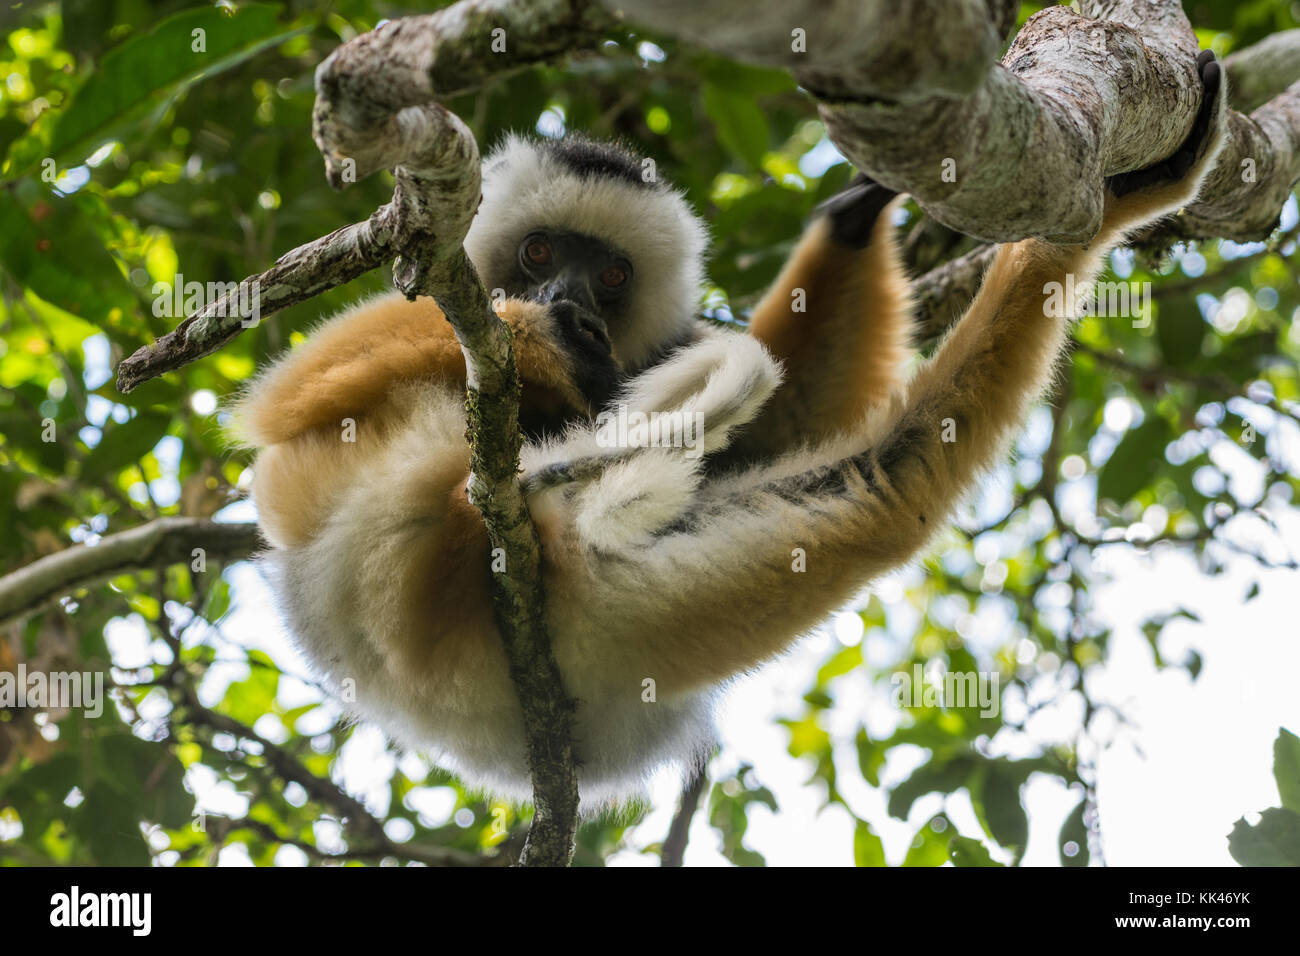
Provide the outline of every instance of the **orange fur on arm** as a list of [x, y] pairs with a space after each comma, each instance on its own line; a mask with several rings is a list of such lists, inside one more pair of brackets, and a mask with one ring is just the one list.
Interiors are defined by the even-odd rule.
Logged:
[[907, 401], [842, 459], [845, 445], [833, 444], [821, 460], [809, 456], [808, 470], [791, 476], [780, 472], [761, 484], [732, 492], [736, 510], [699, 511], [682, 525], [702, 530], [664, 536], [622, 568], [601, 567], [602, 574], [620, 573], [657, 601], [623, 612], [639, 624], [623, 643], [631, 649], [625, 679], [631, 682], [638, 673], [655, 676], [662, 694], [689, 691], [719, 681], [774, 655], [848, 603], [873, 578], [911, 560], [946, 522], [982, 473], [1000, 459], [1023, 414], [1053, 373], [1068, 324], [1065, 316], [1044, 315], [1044, 285], [1072, 274], [1090, 276], [1098, 254], [1028, 241], [1003, 247], [970, 311], [907, 388]]
[[[1109, 201], [1102, 231], [1087, 245], [1063, 246], [1032, 239], [1001, 246], [969, 310], [907, 385], [903, 403], [866, 434], [864, 447], [789, 477], [780, 475], [732, 496], [740, 502], [734, 513], [721, 509], [692, 516], [695, 523], [712, 522], [707, 531], [667, 535], [623, 566], [601, 566], [603, 575], [623, 574], [624, 590], [653, 596], [654, 605], [630, 603], [623, 613], [643, 626], [623, 642], [632, 649], [625, 677], [630, 683], [637, 674], [655, 675], [662, 695], [706, 686], [776, 654], [848, 602], [872, 579], [913, 559], [949, 521], [957, 504], [974, 489], [980, 476], [1002, 459], [1030, 404], [1040, 396], [1056, 372], [1076, 304], [1059, 294], [1068, 286], [1084, 290], [1100, 271], [1105, 255], [1132, 226], [1151, 221], [1181, 194], [1173, 187]], [[797, 571], [791, 559], [798, 554], [804, 561]]]
[[897, 386], [908, 355], [909, 292], [892, 233], [891, 219], [886, 209], [874, 227], [870, 244], [858, 250], [831, 241], [828, 220], [821, 217], [811, 226], [750, 319], [750, 332], [784, 365], [785, 381], [746, 435], [747, 451], [768, 456], [803, 441], [824, 438], [857, 425], [870, 406], [883, 403]]
[[[306, 341], [253, 382], [237, 404], [234, 434], [251, 447], [269, 447], [321, 428], [338, 429], [344, 419], [358, 420], [381, 409], [396, 383], [412, 380], [429, 380], [464, 386], [465, 359], [452, 330], [435, 301], [424, 297], [411, 302], [398, 293], [370, 300], [327, 321]], [[550, 337], [547, 307], [518, 300], [506, 300], [498, 314], [512, 329], [519, 373], [527, 391], [525, 401], [581, 406], [582, 398], [572, 383], [568, 359]]]

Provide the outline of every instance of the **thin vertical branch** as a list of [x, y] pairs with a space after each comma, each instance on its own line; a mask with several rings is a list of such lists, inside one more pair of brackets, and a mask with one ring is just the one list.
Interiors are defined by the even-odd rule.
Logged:
[[673, 819], [661, 851], [661, 867], [681, 867], [689, 838], [689, 829], [708, 781], [707, 764], [702, 764], [694, 774], [683, 790], [677, 811]]

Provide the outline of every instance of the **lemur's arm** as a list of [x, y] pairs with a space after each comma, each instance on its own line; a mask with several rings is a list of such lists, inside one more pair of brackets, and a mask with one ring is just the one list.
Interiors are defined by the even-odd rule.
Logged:
[[893, 239], [888, 207], [897, 194], [859, 174], [850, 186], [825, 205], [750, 318], [750, 332], [785, 366], [784, 382], [753, 424], [741, 435], [728, 455], [728, 461], [766, 460], [801, 443], [813, 442], [857, 426], [868, 408], [883, 403], [900, 383], [909, 345], [910, 300], [908, 286]]
[[[368, 301], [326, 322], [307, 341], [280, 360], [246, 389], [234, 408], [232, 436], [259, 450], [253, 488], [263, 529], [272, 544], [285, 547], [302, 546], [315, 539], [340, 505], [341, 497], [411, 418], [434, 407], [443, 410], [435, 418], [453, 423], [441, 429], [437, 459], [425, 467], [424, 478], [435, 483], [423, 489], [427, 500], [444, 501], [453, 489], [462, 488], [469, 469], [462, 416], [466, 361], [449, 324], [433, 300], [392, 294]], [[562, 304], [546, 306], [519, 300], [506, 300], [499, 313], [511, 328], [522, 386], [521, 419], [525, 424], [562, 419], [574, 412], [593, 412], [614, 390], [621, 374], [605, 349], [580, 327], [580, 316]], [[414, 401], [412, 389], [424, 395]]]
[[[1169, 160], [1110, 182], [1102, 229], [1089, 245], [1058, 246], [1034, 238], [1002, 246], [970, 310], [907, 387], [898, 405], [856, 441], [793, 456], [772, 467], [716, 482], [674, 521], [659, 529], [652, 544], [623, 549], [594, 564], [578, 557], [573, 568], [559, 569], [548, 593], [563, 636], [599, 633], [619, 622], [619, 657], [608, 662], [629, 684], [654, 677], [663, 696], [709, 685], [770, 657], [846, 603], [876, 576], [910, 561], [947, 520], [981, 474], [1000, 460], [1028, 405], [1040, 395], [1056, 369], [1076, 303], [1054, 311], [1047, 306], [1072, 277], [1074, 288], [1086, 288], [1100, 268], [1106, 252], [1130, 233], [1193, 200], [1222, 140], [1224, 103], [1217, 65], [1204, 55], [1200, 62], [1204, 103], [1188, 142]], [[581, 514], [574, 521], [576, 539], [549, 553], [583, 553]], [[945, 441], [945, 430], [955, 430], [955, 440]]]
[[[236, 413], [235, 434], [252, 446], [268, 447], [317, 429], [338, 430], [344, 417], [357, 420], [382, 411], [394, 384], [408, 380], [431, 380], [464, 387], [466, 361], [449, 323], [431, 298], [410, 301], [395, 293], [371, 299], [327, 321], [305, 342], [253, 382], [241, 397]], [[619, 372], [606, 352], [579, 328], [577, 316], [562, 307], [509, 299], [498, 313], [512, 330], [517, 364], [524, 389], [523, 408], [539, 415], [596, 410], [618, 384]]]

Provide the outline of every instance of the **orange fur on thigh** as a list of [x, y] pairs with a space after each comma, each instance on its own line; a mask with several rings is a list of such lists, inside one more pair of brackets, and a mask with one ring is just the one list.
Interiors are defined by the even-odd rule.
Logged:
[[[349, 418], [355, 421], [383, 406], [396, 382], [424, 379], [464, 386], [465, 362], [459, 343], [437, 304], [425, 297], [410, 302], [398, 294], [371, 301], [325, 324], [287, 358], [254, 383], [240, 404], [239, 429], [250, 444], [267, 448], [316, 429], [337, 429]], [[508, 299], [498, 313], [511, 329], [520, 379], [529, 390], [528, 400], [573, 409], [585, 408], [585, 401], [571, 381], [571, 370], [565, 353], [550, 339], [546, 306]]]

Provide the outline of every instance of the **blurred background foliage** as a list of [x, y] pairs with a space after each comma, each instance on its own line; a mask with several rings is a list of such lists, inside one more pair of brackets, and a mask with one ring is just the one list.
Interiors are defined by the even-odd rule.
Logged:
[[[313, 69], [334, 48], [383, 19], [434, 8], [360, 0], [297, 0], [273, 5], [115, 0], [4, 4], [0, 96], [0, 572], [166, 514], [250, 518], [237, 501], [248, 459], [222, 443], [219, 404], [270, 358], [301, 339], [319, 317], [390, 285], [383, 269], [267, 320], [211, 357], [121, 396], [111, 382], [116, 362], [176, 324], [154, 313], [154, 283], [239, 281], [294, 247], [366, 216], [390, 197], [391, 178], [380, 174], [337, 194], [327, 187], [310, 133]], [[982, 831], [961, 836], [945, 811], [919, 821], [903, 865], [999, 865], [1020, 860], [1029, 830], [1020, 790], [1032, 773], [1054, 776], [1076, 791], [1079, 803], [1058, 836], [1063, 865], [1087, 865], [1098, 847], [1090, 734], [1096, 713], [1083, 678], [1107, 657], [1109, 633], [1088, 596], [1115, 541], [1194, 550], [1206, 575], [1220, 571], [1225, 551], [1210, 544], [1221, 527], [1293, 505], [1300, 482], [1283, 461], [1275, 430], [1294, 426], [1299, 338], [1295, 208], [1268, 244], [1210, 243], [1160, 256], [1120, 253], [1112, 260], [1118, 277], [1153, 284], [1155, 321], [1146, 328], [1097, 317], [1081, 322], [1073, 370], [1006, 472], [1006, 516], [978, 506], [888, 604], [874, 596], [861, 611], [862, 638], [829, 652], [798, 712], [784, 718], [791, 754], [806, 759], [809, 786], [857, 819], [852, 856], [861, 865], [886, 863], [881, 838], [840, 789], [846, 774], [877, 788], [891, 753], [918, 748], [925, 758], [888, 793], [887, 813], [904, 821], [921, 796], [966, 794]], [[178, 564], [88, 588], [0, 632], [0, 668], [107, 670], [117, 691], [98, 719], [77, 711], [0, 710], [0, 862], [204, 865], [234, 847], [256, 864], [330, 860], [439, 861], [438, 851], [488, 857], [518, 842], [528, 815], [487, 802], [417, 757], [394, 754], [386, 766], [388, 796], [360, 813], [340, 781], [340, 751], [355, 732], [306, 680], [230, 631], [233, 571], [216, 562], [200, 573]], [[744, 67], [658, 37], [626, 32], [564, 64], [529, 69], [447, 102], [488, 146], [509, 129], [623, 138], [653, 158], [711, 224], [714, 240], [707, 314], [737, 323], [776, 273], [814, 207], [845, 184], [851, 172], [829, 146], [810, 102], [784, 74]], [[834, 752], [825, 717], [847, 680], [883, 687], [915, 665], [1000, 674], [1003, 716], [982, 717], [977, 710], [906, 706], [891, 733], [858, 724], [855, 763]], [[758, 769], [719, 762], [702, 810], [722, 855], [740, 865], [764, 863], [745, 835], [754, 807], [778, 808]], [[1203, 43], [1224, 54], [1296, 24], [1297, 5], [1273, 0], [1188, 2]], [[1003, 742], [1022, 733], [1027, 700], [1079, 702], [1076, 736], [1013, 759]], [[645, 806], [584, 825], [576, 862], [597, 866], [618, 849], [656, 855], [658, 841], [628, 837]], [[934, 226], [913, 206], [900, 224], [914, 269], [932, 268], [973, 244]], [[1223, 446], [1263, 467], [1263, 494], [1241, 499], [1224, 471]], [[1160, 665], [1198, 671], [1196, 654], [1160, 657], [1164, 624], [1195, 615], [1175, 608], [1151, 617], [1145, 631]], [[993, 649], [967, 641], [968, 622], [992, 606], [1008, 623]], [[1240, 840], [1241, 854], [1277, 852], [1267, 816]], [[898, 651], [887, 666], [865, 662], [863, 644], [890, 632]], [[196, 807], [199, 792], [234, 794], [234, 812]], [[1061, 508], [1065, 485], [1088, 489], [1086, 514]], [[1257, 559], [1282, 567], [1295, 560], [1273, 548]], [[203, 28], [208, 50], [192, 54], [190, 36]], [[141, 634], [133, 656], [114, 633]]]

